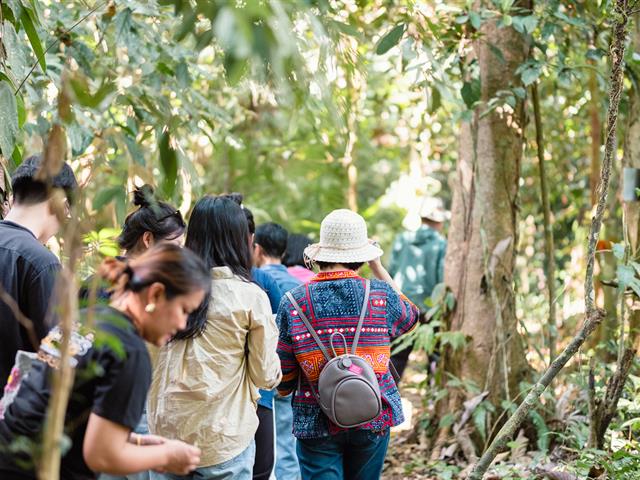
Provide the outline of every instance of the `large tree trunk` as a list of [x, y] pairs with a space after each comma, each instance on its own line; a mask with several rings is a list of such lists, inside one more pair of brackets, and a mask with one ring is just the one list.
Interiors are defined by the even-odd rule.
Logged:
[[[489, 392], [488, 398], [497, 408], [504, 399], [513, 400], [518, 393], [517, 384], [527, 374], [528, 368], [522, 343], [516, 328], [517, 324], [513, 286], [513, 275], [517, 229], [517, 199], [523, 144], [524, 103], [519, 100], [514, 111], [509, 108], [496, 110], [480, 119], [488, 101], [498, 92], [519, 85], [520, 81], [514, 71], [526, 60], [528, 48], [523, 37], [511, 28], [499, 28], [494, 20], [482, 24], [482, 39], [474, 44], [474, 49], [480, 68], [482, 105], [475, 111], [473, 123], [463, 123], [460, 135], [460, 151], [453, 194], [452, 216], [445, 267], [445, 282], [453, 290], [457, 303], [449, 329], [464, 333], [469, 340], [464, 348], [447, 356], [444, 367], [447, 372], [465, 381], [473, 381], [481, 390]], [[455, 413], [466, 392], [458, 392], [449, 401], [448, 412]], [[504, 60], [498, 57], [491, 46], [503, 52]]]

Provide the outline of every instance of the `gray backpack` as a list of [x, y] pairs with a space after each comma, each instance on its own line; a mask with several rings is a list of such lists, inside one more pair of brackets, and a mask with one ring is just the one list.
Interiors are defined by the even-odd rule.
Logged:
[[[370, 282], [366, 279], [364, 301], [350, 353], [348, 352], [346, 339], [341, 332], [333, 332], [330, 338], [330, 342], [333, 358], [329, 353], [301, 308], [290, 293], [286, 294], [309, 332], [319, 347], [327, 361], [319, 375], [317, 393], [309, 379], [308, 383], [315, 398], [325, 415], [336, 425], [343, 428], [353, 428], [370, 422], [380, 414], [382, 406], [379, 384], [374, 371], [368, 362], [356, 354], [356, 349], [366, 313], [370, 291]], [[344, 348], [344, 354], [338, 355], [333, 344], [336, 336], [341, 337]]]

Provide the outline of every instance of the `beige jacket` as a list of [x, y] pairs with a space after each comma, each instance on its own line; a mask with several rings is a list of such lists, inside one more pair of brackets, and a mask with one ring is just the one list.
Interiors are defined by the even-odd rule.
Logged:
[[247, 448], [253, 438], [258, 425], [256, 401], [258, 397], [258, 388], [271, 389], [278, 385], [281, 377], [280, 362], [276, 352], [278, 334], [267, 295], [256, 285], [233, 275], [228, 267], [212, 268], [212, 287], [207, 326], [203, 334], [193, 339], [171, 342], [159, 352], [148, 397], [148, 416], [150, 432], [170, 438], [176, 438], [198, 446], [202, 451], [200, 467], [213, 466], [231, 459]]

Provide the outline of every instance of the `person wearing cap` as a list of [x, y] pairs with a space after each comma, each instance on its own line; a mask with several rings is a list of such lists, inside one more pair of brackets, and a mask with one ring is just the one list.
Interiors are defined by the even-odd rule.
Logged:
[[[441, 234], [444, 222], [450, 217], [440, 198], [428, 197], [423, 200], [420, 211], [421, 223], [420, 227], [414, 232], [404, 232], [397, 236], [393, 244], [389, 272], [397, 284], [412, 302], [418, 306], [422, 312], [426, 311], [426, 301], [430, 297], [435, 286], [443, 281], [444, 263], [446, 248], [446, 240]], [[393, 363], [400, 377], [405, 369], [413, 346], [409, 346], [391, 356]]]
[[[4, 344], [0, 352], [0, 393], [4, 389], [18, 350], [35, 351], [51, 326], [46, 321], [57, 273], [61, 267], [58, 258], [43, 245], [61, 229], [59, 212], [64, 211], [68, 216], [70, 199], [78, 183], [70, 166], [64, 162], [60, 171], [46, 182], [39, 178], [39, 172], [42, 162], [40, 155], [28, 157], [15, 171], [12, 177], [13, 204], [7, 216], [0, 224], [0, 290], [13, 299], [13, 306], [0, 299], [0, 336]], [[27, 328], [16, 317], [14, 311], [16, 307], [32, 324]]]
[[293, 433], [298, 438], [297, 449], [302, 479], [374, 479], [380, 477], [388, 445], [390, 428], [404, 421], [399, 391], [389, 368], [390, 354], [390, 342], [416, 327], [419, 309], [401, 293], [379, 260], [384, 251], [368, 239], [366, 223], [359, 214], [341, 208], [332, 212], [321, 221], [320, 242], [305, 248], [305, 257], [319, 269], [319, 273], [308, 283], [289, 291], [327, 348], [333, 331], [343, 333], [349, 346], [353, 341], [365, 296], [366, 281], [357, 272], [367, 262], [375, 278], [370, 281], [370, 293], [356, 354], [365, 359], [373, 367], [379, 382], [383, 406], [381, 414], [369, 423], [348, 430], [342, 429], [331, 422], [321, 410], [314, 397], [311, 386], [316, 389], [320, 372], [325, 362], [322, 352], [310, 335], [289, 298], [284, 297], [279, 307], [277, 321], [280, 330], [278, 348], [284, 378], [278, 388], [280, 395], [287, 395], [295, 390], [293, 401]]

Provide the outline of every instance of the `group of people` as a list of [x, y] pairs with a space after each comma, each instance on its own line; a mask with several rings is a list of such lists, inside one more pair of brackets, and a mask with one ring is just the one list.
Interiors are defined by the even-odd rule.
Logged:
[[[397, 283], [381, 263], [382, 249], [368, 238], [366, 222], [359, 214], [342, 209], [329, 213], [321, 223], [319, 242], [314, 244], [304, 235], [291, 235], [275, 222], [256, 226], [240, 194], [207, 195], [197, 200], [187, 224], [176, 207], [156, 199], [149, 185], [134, 190], [134, 210], [125, 221], [118, 240], [123, 256], [105, 259], [93, 277], [86, 280], [80, 292], [83, 308], [71, 339], [75, 375], [65, 419], [65, 434], [72, 440], [60, 463], [61, 479], [119, 478], [184, 479], [375, 479], [381, 476], [391, 427], [404, 421], [397, 381], [390, 368], [391, 342], [417, 325], [431, 283], [407, 299], [397, 285], [417, 276], [406, 268], [418, 268], [417, 275], [440, 276], [445, 244], [437, 232], [439, 218], [424, 217], [424, 227], [436, 234], [419, 234], [407, 241], [414, 247], [427, 238], [436, 240], [423, 255], [426, 267], [419, 267], [399, 245], [408, 239], [397, 240], [392, 268]], [[4, 221], [0, 221], [0, 332], [4, 341], [0, 354], [0, 386], [5, 390], [0, 406], [0, 479], [36, 479], [39, 466], [41, 440], [52, 390], [52, 372], [59, 367], [61, 333], [57, 326], [56, 276], [61, 263], [43, 244], [58, 232], [78, 185], [71, 169], [66, 163], [55, 177], [44, 182], [39, 175], [41, 157], [26, 159], [12, 175], [13, 203]], [[373, 371], [380, 407], [374, 416], [347, 428], [329, 419], [321, 378], [328, 361], [327, 349], [341, 359], [345, 379], [358, 379], [367, 373], [348, 359], [347, 347]], [[334, 409], [358, 410], [358, 398], [349, 397], [347, 406], [336, 389]], [[26, 364], [15, 361], [22, 352], [36, 352]], [[358, 272], [366, 264], [374, 278], [366, 280]], [[84, 324], [87, 317], [93, 318], [91, 331]]]

